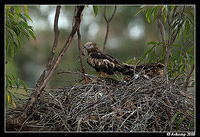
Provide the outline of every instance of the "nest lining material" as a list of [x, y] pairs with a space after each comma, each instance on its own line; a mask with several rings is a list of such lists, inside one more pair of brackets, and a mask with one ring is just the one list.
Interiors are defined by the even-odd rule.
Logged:
[[[43, 91], [35, 106], [32, 114], [28, 117], [26, 121], [19, 130], [46, 131], [118, 131], [127, 132], [134, 131], [176, 131], [176, 127], [177, 121], [171, 122], [172, 117], [178, 112], [180, 112], [182, 116], [187, 116], [179, 126], [178, 131], [190, 131], [188, 124], [194, 117], [190, 112], [194, 112], [193, 105], [193, 100], [189, 98], [180, 92], [181, 90], [178, 85], [174, 82], [167, 81], [163, 78], [159, 77], [155, 77], [151, 79], [147, 79], [140, 77], [141, 78], [130, 80], [129, 82], [125, 82], [116, 83], [112, 81], [98, 80], [98, 82], [74, 86], [63, 91]], [[7, 111], [8, 118], [16, 117], [24, 107]]]

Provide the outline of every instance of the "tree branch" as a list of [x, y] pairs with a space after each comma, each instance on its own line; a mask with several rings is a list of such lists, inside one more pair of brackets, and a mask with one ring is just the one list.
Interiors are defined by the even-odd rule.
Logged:
[[187, 91], [188, 83], [189, 85], [189, 80], [194, 70], [194, 63], [193, 66], [191, 70], [186, 79], [185, 86], [185, 91]]
[[[166, 40], [165, 39], [165, 31], [164, 26], [161, 20], [162, 18], [162, 8], [160, 8], [158, 12], [157, 23], [158, 23], [158, 27], [160, 31], [161, 36], [163, 44], [163, 47], [167, 47], [165, 45]], [[166, 62], [164, 68], [163, 74], [164, 72], [164, 76], [166, 76], [166, 72], [168, 72], [166, 70], [167, 66]]]
[[56, 50], [58, 42], [59, 32], [58, 26], [58, 22], [60, 11], [61, 6], [57, 6], [55, 15], [54, 24], [54, 35], [55, 35], [53, 44], [52, 49], [48, 58], [48, 61], [42, 75], [40, 77], [36, 83], [36, 87], [39, 87], [40, 86], [42, 81], [44, 81], [45, 76], [46, 76], [48, 71], [49, 71], [52, 66], [54, 59], [55, 50]]
[[[167, 68], [169, 57], [170, 51], [173, 44], [178, 33], [178, 31], [180, 27], [182, 24], [181, 20], [182, 20], [183, 15], [185, 7], [184, 5], [182, 13], [179, 17], [179, 21], [178, 26], [173, 36], [172, 36], [171, 32], [172, 30], [171, 26], [172, 28], [172, 22], [173, 24], [175, 12], [177, 7], [175, 7], [171, 18], [171, 20], [170, 22], [169, 15], [169, 11], [167, 16], [168, 17], [169, 33], [168, 46], [166, 50], [165, 58], [164, 62], [165, 60], [164, 74], [166, 77], [167, 73]], [[180, 7], [179, 14], [181, 10], [181, 9]]]
[[179, 21], [178, 26], [175, 33], [172, 37], [172, 42], [173, 44], [178, 33], [179, 29], [182, 25], [183, 21], [182, 22], [183, 15], [185, 8], [185, 6], [183, 6], [182, 14], [180, 14], [181, 8], [179, 12], [180, 17], [179, 15]]
[[105, 39], [104, 43], [103, 52], [105, 52], [107, 39], [109, 31], [109, 24], [114, 16], [116, 12], [117, 7], [116, 5], [112, 15], [108, 20], [106, 16], [107, 8], [105, 5], [104, 14], [104, 18], [107, 24], [107, 27]]
[[[75, 20], [75, 24], [73, 25], [71, 33], [63, 47], [63, 48], [60, 52], [60, 53], [57, 58], [51, 66], [51, 68], [45, 71], [48, 71], [44, 73], [43, 74], [41, 83], [38, 84], [35, 89], [35, 92], [32, 93], [23, 112], [20, 116], [17, 117], [6, 123], [6, 126], [10, 126], [19, 127], [23, 122], [31, 113], [35, 103], [43, 90], [46, 86], [49, 80], [60, 62], [64, 54], [68, 48], [73, 38], [73, 37], [77, 30], [80, 24], [81, 20], [82, 12], [84, 8], [84, 6], [76, 6], [77, 11], [76, 12], [75, 17], [74, 15]], [[57, 12], [56, 12], [55, 17], [55, 18], [58, 17], [59, 13]], [[56, 11], [60, 11], [59, 10], [58, 5], [57, 8], [58, 10], [56, 10]], [[57, 20], [56, 18], [55, 21]], [[54, 49], [53, 47], [52, 49]], [[56, 28], [55, 29], [56, 31]], [[56, 37], [56, 34], [55, 35]], [[54, 48], [54, 45], [53, 46]], [[51, 54], [50, 55], [51, 57]]]
[[82, 55], [83, 51], [82, 52], [83, 48], [82, 50], [81, 39], [80, 28], [80, 24], [77, 30], [78, 39], [78, 43], [79, 55], [82, 71], [84, 75], [85, 83], [86, 84], [90, 83], [88, 81], [88, 76], [87, 78], [86, 73], [83, 62], [83, 53]]
[[164, 25], [163, 25], [161, 20], [162, 18], [162, 8], [160, 8], [158, 12], [157, 23], [158, 23], [158, 27], [160, 31], [162, 39], [162, 42], [165, 43], [165, 32]]

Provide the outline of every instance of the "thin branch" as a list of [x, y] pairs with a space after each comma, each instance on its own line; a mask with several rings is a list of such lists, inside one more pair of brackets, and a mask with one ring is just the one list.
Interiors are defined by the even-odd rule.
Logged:
[[[176, 30], [176, 31], [172, 37], [172, 33], [171, 35], [172, 27], [171, 29], [172, 25], [172, 22], [173, 24], [175, 12], [177, 7], [175, 7], [171, 18], [171, 22], [169, 18], [169, 13], [168, 11], [168, 16], [166, 17], [168, 17], [169, 33], [168, 46], [166, 50], [165, 58], [164, 62], [165, 60], [164, 75], [167, 76], [167, 68], [169, 57], [170, 51], [173, 44], [178, 33], [178, 31], [180, 27], [181, 25], [182, 27], [182, 22], [181, 22], [183, 15], [185, 7], [184, 5], [182, 13], [179, 17], [179, 21], [178, 26]], [[180, 7], [179, 14], [181, 10], [181, 9]]]
[[193, 66], [191, 70], [186, 79], [185, 86], [185, 91], [187, 91], [188, 83], [189, 85], [189, 80], [194, 70], [194, 66], [195, 67], [193, 63]]
[[185, 10], [185, 6], [183, 6], [182, 14], [180, 14], [181, 10], [180, 8], [179, 14], [180, 16], [179, 17], [179, 21], [178, 26], [175, 33], [172, 37], [172, 42], [173, 44], [178, 33], [180, 27], [182, 26], [183, 22], [182, 20], [184, 11]]
[[36, 83], [36, 87], [38, 87], [43, 83], [41, 83], [44, 79], [47, 74], [47, 73], [50, 69], [52, 66], [54, 59], [55, 50], [56, 50], [58, 42], [59, 33], [58, 26], [58, 22], [60, 11], [61, 6], [57, 6], [56, 9], [55, 17], [54, 22], [54, 35], [55, 35], [53, 44], [52, 49], [48, 58], [48, 61], [44, 70], [42, 74]]
[[89, 83], [88, 78], [85, 74], [86, 74], [86, 73], [83, 62], [83, 53], [82, 55], [83, 51], [82, 52], [83, 48], [82, 50], [81, 39], [80, 28], [80, 24], [77, 30], [78, 39], [78, 43], [79, 55], [81, 65], [82, 71], [84, 75], [85, 84], [88, 84]]
[[[158, 12], [157, 23], [158, 23], [158, 27], [160, 31], [161, 36], [163, 44], [163, 47], [167, 47], [165, 45], [166, 40], [165, 39], [165, 31], [164, 26], [161, 20], [162, 18], [162, 8], [160, 8]], [[165, 62], [164, 71], [164, 76], [166, 76], [166, 71], [167, 65]]]
[[114, 16], [116, 12], [117, 7], [116, 5], [112, 15], [109, 19], [106, 17], [107, 8], [105, 5], [104, 14], [104, 18], [107, 24], [107, 27], [105, 39], [104, 43], [103, 52], [105, 52], [107, 39], [108, 38], [109, 28], [109, 24]]
[[[77, 72], [68, 71], [64, 70], [66, 71], [57, 72], [57, 74], [67, 73], [71, 74], [75, 75], [73, 74], [77, 75], [81, 75], [82, 77], [83, 73]], [[88, 77], [97, 77], [95, 75], [85, 74], [87, 73], [83, 74]]]
[[160, 30], [161, 35], [162, 39], [162, 42], [165, 43], [165, 32], [164, 25], [163, 25], [161, 20], [162, 18], [162, 8], [160, 8], [158, 12], [157, 23], [158, 23], [158, 27]]

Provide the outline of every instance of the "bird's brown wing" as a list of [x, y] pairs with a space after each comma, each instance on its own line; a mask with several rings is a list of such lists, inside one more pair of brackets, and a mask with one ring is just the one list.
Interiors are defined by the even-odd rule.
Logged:
[[128, 75], [130, 72], [130, 66], [129, 66], [126, 64], [121, 62], [121, 61], [114, 57], [110, 55], [102, 53], [103, 52], [93, 52], [89, 54], [87, 61], [89, 65], [93, 67], [97, 72], [102, 71], [110, 75], [111, 75], [117, 72], [122, 72], [120, 73], [124, 74]]

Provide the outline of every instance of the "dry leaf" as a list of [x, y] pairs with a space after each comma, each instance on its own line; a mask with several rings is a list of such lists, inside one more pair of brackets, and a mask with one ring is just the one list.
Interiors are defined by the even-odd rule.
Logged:
[[95, 120], [97, 117], [97, 115], [92, 115], [89, 117], [93, 120]]
[[123, 115], [121, 107], [117, 110], [119, 110], [119, 114], [122, 115]]
[[133, 111], [134, 109], [134, 105], [132, 100], [131, 102], [131, 107]]
[[126, 103], [127, 108], [130, 112], [131, 109], [129, 104], [131, 103], [127, 102]]
[[12, 100], [12, 104], [14, 107], [15, 108], [16, 108], [16, 104], [15, 104], [14, 100]]

